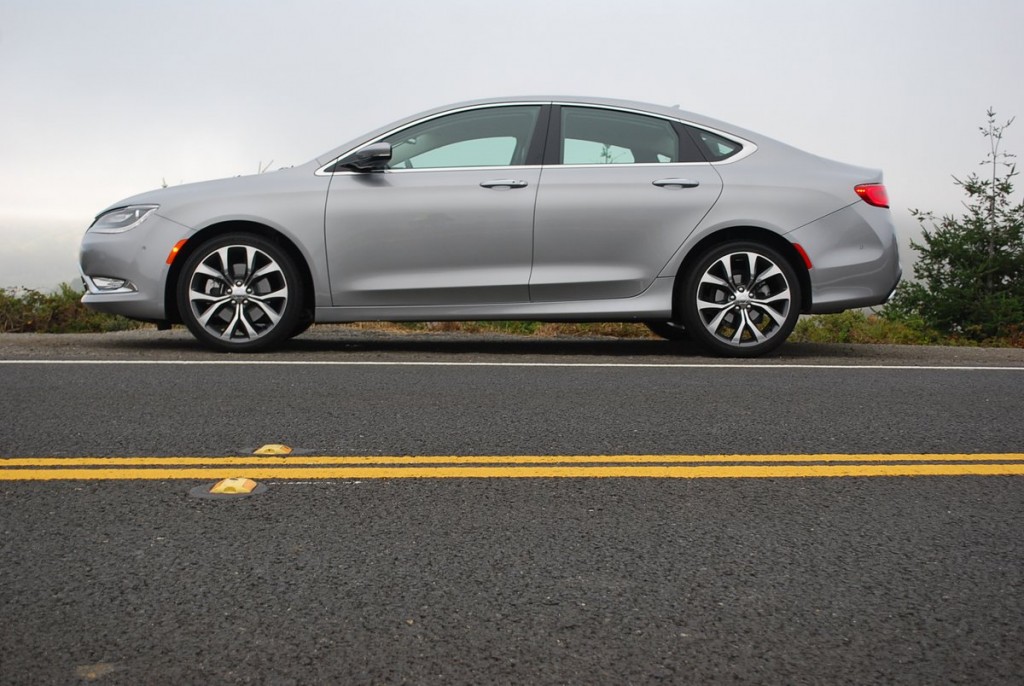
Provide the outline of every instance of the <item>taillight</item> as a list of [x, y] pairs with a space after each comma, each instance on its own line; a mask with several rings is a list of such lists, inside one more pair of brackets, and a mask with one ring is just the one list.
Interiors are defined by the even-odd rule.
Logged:
[[854, 190], [864, 201], [871, 205], [884, 208], [889, 208], [889, 201], [887, 191], [883, 184], [862, 184], [856, 186]]

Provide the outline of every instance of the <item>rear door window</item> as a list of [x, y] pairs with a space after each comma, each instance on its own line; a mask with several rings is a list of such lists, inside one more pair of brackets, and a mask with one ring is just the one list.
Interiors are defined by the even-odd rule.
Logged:
[[671, 122], [653, 117], [620, 111], [591, 108], [563, 106], [561, 110], [561, 145], [560, 164], [567, 165], [644, 164], [673, 163], [680, 161], [680, 150], [679, 137]]

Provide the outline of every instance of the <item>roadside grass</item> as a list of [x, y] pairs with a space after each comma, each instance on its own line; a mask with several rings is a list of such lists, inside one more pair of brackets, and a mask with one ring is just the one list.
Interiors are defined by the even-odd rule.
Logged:
[[[1024, 348], [1024, 324], [1014, 330], [1011, 336], [978, 342], [963, 338], [944, 336], [915, 319], [894, 319], [858, 310], [850, 310], [841, 314], [802, 316], [789, 340], [793, 342], [836, 344], [882, 344], [1011, 347]], [[0, 333], [96, 333], [137, 329], [148, 325], [119, 316], [96, 312], [82, 305], [80, 289], [63, 282], [54, 292], [46, 293], [34, 289], [14, 288], [0, 289]], [[461, 322], [364, 322], [343, 325], [349, 328], [403, 333], [438, 332], [486, 333], [520, 336], [554, 336], [577, 337], [604, 336], [635, 339], [658, 338], [640, 323], [547, 323], [532, 321], [465, 321]]]
[[934, 330], [929, 329], [919, 322], [908, 322], [891, 320], [873, 313], [869, 314], [859, 310], [850, 310], [838, 314], [805, 316], [800, 319], [789, 340], [795, 342], [819, 343], [890, 344], [926, 345], [947, 345], [951, 343]]
[[48, 293], [33, 289], [15, 288], [0, 289], [0, 333], [72, 333], [105, 332], [141, 328], [143, 324], [123, 317], [94, 311], [81, 304], [82, 291], [67, 283], [62, 283], [56, 290]]
[[850, 310], [836, 314], [802, 317], [788, 341], [795, 342], [842, 344], [877, 344], [936, 345], [966, 347], [1009, 347], [1024, 348], [1024, 325], [1015, 328], [1010, 336], [983, 340], [979, 342], [968, 338], [946, 335], [928, 327], [918, 318], [896, 319], [873, 313], [868, 314], [860, 310]]

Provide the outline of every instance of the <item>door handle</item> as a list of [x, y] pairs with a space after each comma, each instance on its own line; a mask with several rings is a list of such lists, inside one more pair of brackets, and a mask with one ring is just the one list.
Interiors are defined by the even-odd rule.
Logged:
[[691, 188], [699, 186], [699, 181], [682, 178], [666, 178], [653, 181], [653, 185], [660, 187], [668, 187]]
[[525, 187], [529, 184], [524, 180], [506, 179], [495, 179], [497, 180], [482, 181], [479, 185], [485, 188], [520, 188]]

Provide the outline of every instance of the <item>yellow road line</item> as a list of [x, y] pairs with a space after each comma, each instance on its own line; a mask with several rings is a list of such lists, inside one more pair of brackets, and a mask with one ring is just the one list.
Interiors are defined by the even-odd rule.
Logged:
[[105, 457], [55, 458], [0, 458], [0, 470], [11, 467], [130, 466], [197, 466], [248, 465], [252, 466], [349, 465], [365, 466], [376, 465], [559, 464], [730, 463], [796, 463], [819, 462], [831, 463], [920, 462], [969, 462], [1024, 461], [1024, 453], [884, 454], [829, 454], [755, 455], [603, 455], [417, 456], [306, 456], [266, 457]]
[[863, 477], [995, 475], [1024, 475], [1024, 463], [974, 464], [849, 464], [827, 465], [751, 465], [685, 466], [673, 465], [537, 466], [474, 466], [398, 467], [334, 467], [312, 468], [301, 467], [191, 468], [167, 469], [24, 469], [0, 470], [0, 481], [71, 480], [201, 480], [240, 477], [255, 479], [311, 480], [316, 479], [350, 480], [414, 478], [593, 478], [631, 477], [662, 478], [779, 478], [802, 477]]

